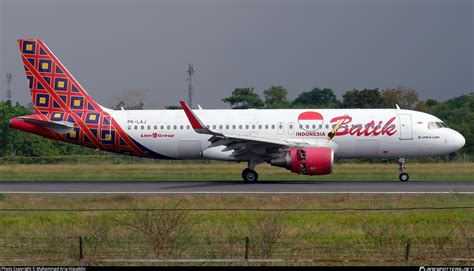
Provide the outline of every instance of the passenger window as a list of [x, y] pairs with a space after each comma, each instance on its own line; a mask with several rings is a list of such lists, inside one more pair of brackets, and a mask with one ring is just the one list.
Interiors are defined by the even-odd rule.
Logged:
[[246, 129], [248, 130], [249, 129], [249, 125], [246, 125], [245, 128]]
[[151, 125], [148, 125], [147, 128], [149, 130], [151, 130]]
[[320, 130], [322, 128], [322, 124], [320, 124], [319, 127]]
[[306, 128], [307, 129], [309, 129], [309, 125], [307, 123]]
[[221, 125], [219, 125], [219, 129], [222, 130], [223, 128], [223, 126]]
[[255, 125], [252, 125], [252, 129], [255, 130]]
[[169, 124], [167, 127], [167, 130], [170, 130], [171, 128], [171, 126]]
[[184, 126], [182, 125], [180, 125], [180, 130], [183, 130], [184, 128]]
[[235, 130], [236, 129], [236, 125], [232, 125], [232, 129]]
[[145, 128], [142, 124], [141, 129], [141, 130], [145, 130], [143, 129]]
[[161, 130], [164, 130], [164, 126], [162, 124], [160, 127]]
[[[187, 125], [186, 128], [187, 129], [189, 130], [190, 129], [190, 125]], [[209, 125], [207, 125], [207, 128], [209, 128]]]
[[175, 124], [173, 127], [174, 130], [177, 130], [177, 126]]
[[303, 125], [300, 124], [299, 127], [301, 129], [303, 129]]
[[293, 125], [290, 124], [289, 127], [289, 129], [293, 129]]
[[328, 124], [324, 125], [327, 126], [324, 128], [329, 129], [329, 125]]
[[228, 130], [229, 129], [229, 125], [226, 125], [226, 129]]
[[262, 125], [258, 125], [258, 129], [262, 129]]
[[158, 128], [158, 126], [156, 124], [154, 127], [154, 130], [157, 130]]
[[216, 125], [213, 125], [213, 129], [216, 129]]
[[279, 125], [279, 129], [283, 129], [283, 126], [281, 125]]
[[130, 129], [131, 131], [131, 126], [130, 125], [127, 127], [129, 131]]
[[268, 129], [268, 125], [265, 125], [265, 129]]
[[134, 126], [134, 129], [137, 130], [138, 128], [138, 126]]
[[275, 129], [275, 125], [271, 125], [271, 128], [274, 129]]

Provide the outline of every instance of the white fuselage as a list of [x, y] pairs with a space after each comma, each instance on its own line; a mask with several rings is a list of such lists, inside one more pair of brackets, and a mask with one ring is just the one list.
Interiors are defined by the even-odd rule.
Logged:
[[[416, 111], [396, 109], [272, 109], [265, 110], [256, 109], [244, 110], [194, 110], [195, 114], [213, 131], [259, 138], [268, 138], [308, 144], [308, 146], [327, 146], [333, 148], [335, 158], [389, 158], [443, 155], [456, 151], [464, 145], [465, 141], [461, 134], [449, 128], [435, 125], [443, 122], [432, 115]], [[121, 110], [123, 111], [108, 111], [129, 136], [150, 150], [174, 159], [202, 159], [235, 160], [230, 151], [221, 151], [226, 147], [220, 146], [210, 148], [209, 135], [196, 133], [192, 128], [183, 110]], [[338, 119], [342, 119], [347, 115], [337, 134], [332, 140], [328, 140], [328, 134], [336, 124]], [[304, 112], [318, 112], [323, 119], [300, 119]]]

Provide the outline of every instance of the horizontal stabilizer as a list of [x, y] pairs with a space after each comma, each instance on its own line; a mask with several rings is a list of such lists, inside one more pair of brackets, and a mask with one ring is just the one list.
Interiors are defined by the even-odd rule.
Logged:
[[23, 117], [18, 117], [16, 118], [25, 122], [31, 123], [36, 125], [47, 129], [60, 134], [65, 134], [71, 132], [74, 128], [74, 123], [66, 121], [48, 121], [39, 119], [29, 116], [21, 116]]

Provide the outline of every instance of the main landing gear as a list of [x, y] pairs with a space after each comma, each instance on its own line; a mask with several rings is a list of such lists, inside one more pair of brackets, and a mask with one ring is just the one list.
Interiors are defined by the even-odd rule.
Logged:
[[258, 173], [254, 170], [257, 163], [253, 160], [250, 160], [248, 163], [248, 168], [244, 169], [242, 172], [242, 179], [247, 183], [254, 183], [258, 181]]
[[256, 171], [249, 168], [245, 168], [242, 173], [242, 177], [244, 181], [244, 182], [249, 183], [257, 182], [258, 180], [258, 173]]
[[405, 182], [409, 180], [409, 176], [408, 173], [405, 172], [406, 167], [405, 166], [406, 159], [404, 158], [400, 158], [399, 161], [399, 168], [400, 172], [399, 177], [400, 181]]

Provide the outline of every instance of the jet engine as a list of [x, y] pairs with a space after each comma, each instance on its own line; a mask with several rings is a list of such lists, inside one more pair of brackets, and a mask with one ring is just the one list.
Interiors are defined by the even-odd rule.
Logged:
[[328, 147], [316, 147], [314, 148], [293, 148], [286, 151], [283, 156], [276, 158], [271, 160], [271, 166], [284, 167], [292, 172], [300, 174], [309, 175], [324, 175], [332, 173], [332, 168], [334, 156], [333, 150]]

